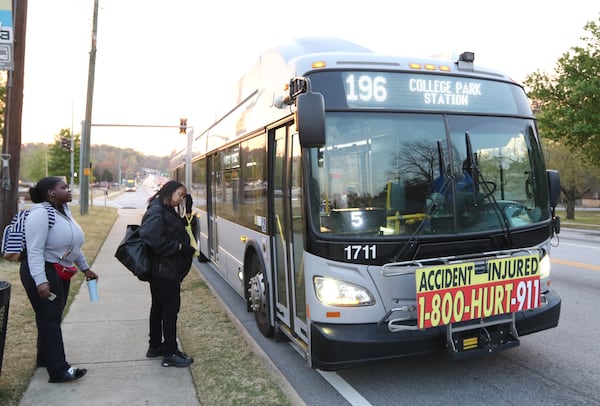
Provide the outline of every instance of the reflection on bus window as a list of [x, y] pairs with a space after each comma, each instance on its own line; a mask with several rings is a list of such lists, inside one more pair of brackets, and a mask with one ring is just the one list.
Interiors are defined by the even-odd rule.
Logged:
[[[215, 169], [215, 181], [214, 192], [216, 204], [216, 212], [221, 216], [258, 231], [266, 232], [267, 202], [267, 193], [268, 189], [267, 174], [266, 135], [262, 134], [219, 152], [219, 158], [216, 162]], [[198, 176], [205, 180], [206, 174], [198, 169]], [[200, 201], [205, 202], [205, 198]]]
[[[384, 113], [353, 114], [329, 113], [327, 117], [327, 145], [311, 152], [312, 175], [316, 184], [311, 187], [312, 201], [319, 205], [319, 215], [313, 222], [320, 232], [330, 235], [350, 236], [355, 235], [373, 235], [378, 236], [424, 234], [446, 234], [494, 230], [508, 226], [513, 228], [549, 219], [544, 181], [545, 174], [536, 169], [541, 167], [533, 163], [542, 159], [538, 154], [531, 121], [526, 119]], [[472, 157], [467, 156], [468, 148], [472, 148]]]

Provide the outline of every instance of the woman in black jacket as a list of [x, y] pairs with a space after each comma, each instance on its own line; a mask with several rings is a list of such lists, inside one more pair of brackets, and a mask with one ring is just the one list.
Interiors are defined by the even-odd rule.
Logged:
[[148, 200], [149, 204], [146, 212], [143, 217], [140, 229], [140, 235], [151, 251], [153, 265], [151, 274], [150, 287], [152, 300], [149, 323], [149, 348], [146, 356], [152, 358], [163, 355], [162, 366], [188, 367], [194, 360], [178, 349], [176, 327], [178, 314], [180, 307], [180, 284], [189, 271], [195, 250], [190, 243], [190, 238], [185, 229], [188, 220], [179, 213], [184, 202], [186, 207], [186, 216], [196, 221], [191, 212], [192, 203], [191, 196], [187, 195], [185, 185], [175, 181], [169, 181]]

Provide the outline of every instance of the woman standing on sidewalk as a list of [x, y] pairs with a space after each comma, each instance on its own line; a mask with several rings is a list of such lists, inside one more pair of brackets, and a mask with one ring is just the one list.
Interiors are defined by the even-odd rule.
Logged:
[[[30, 188], [30, 196], [33, 204], [25, 221], [25, 235], [27, 251], [27, 259], [21, 262], [20, 277], [36, 316], [36, 324], [38, 332], [37, 343], [37, 365], [47, 367], [50, 383], [59, 383], [73, 381], [86, 375], [87, 369], [74, 368], [66, 361], [61, 327], [62, 318], [70, 287], [70, 278], [76, 273], [78, 268], [84, 273], [87, 279], [97, 279], [97, 275], [91, 271], [86, 259], [80, 249], [84, 241], [84, 232], [73, 218], [67, 205], [72, 199], [72, 195], [67, 184], [59, 177], [47, 177], [38, 181], [35, 187]], [[51, 227], [49, 220], [52, 215], [55, 219]]]
[[186, 217], [191, 218], [195, 225], [196, 218], [192, 215], [192, 200], [190, 195], [186, 195], [186, 189], [184, 185], [175, 181], [169, 181], [148, 200], [149, 204], [146, 212], [143, 217], [140, 229], [140, 235], [151, 251], [153, 265], [151, 274], [150, 287], [152, 300], [149, 324], [149, 347], [147, 353], [147, 357], [163, 356], [162, 366], [188, 367], [194, 360], [178, 349], [176, 324], [180, 305], [180, 287], [182, 281], [189, 271], [195, 250], [190, 244], [190, 238], [184, 227], [188, 221], [178, 212], [185, 201]]

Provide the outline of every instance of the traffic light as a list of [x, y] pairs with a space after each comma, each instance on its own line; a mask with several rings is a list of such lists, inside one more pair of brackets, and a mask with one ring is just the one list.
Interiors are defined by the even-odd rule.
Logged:
[[180, 118], [180, 122], [179, 131], [180, 134], [186, 134], [187, 132], [187, 118]]
[[69, 138], [67, 137], [62, 137], [61, 140], [61, 147], [70, 151], [71, 149], [71, 143]]

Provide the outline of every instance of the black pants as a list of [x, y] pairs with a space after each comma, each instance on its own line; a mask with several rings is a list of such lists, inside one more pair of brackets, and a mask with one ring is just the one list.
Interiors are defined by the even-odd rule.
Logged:
[[20, 263], [20, 276], [21, 280], [35, 313], [37, 329], [37, 358], [38, 364], [45, 364], [51, 379], [60, 379], [70, 366], [66, 361], [61, 326], [63, 313], [66, 303], [70, 285], [70, 281], [64, 281], [58, 277], [52, 263], [45, 263], [46, 276], [50, 286], [50, 290], [58, 296], [54, 301], [43, 299], [38, 295], [35, 283], [30, 273], [28, 264], [26, 260]]
[[178, 313], [180, 309], [180, 282], [160, 277], [152, 276], [150, 282], [150, 286], [152, 302], [149, 321], [149, 345], [153, 348], [157, 348], [162, 347], [164, 355], [171, 355], [178, 349], [177, 342], [177, 330], [176, 328]]

